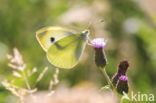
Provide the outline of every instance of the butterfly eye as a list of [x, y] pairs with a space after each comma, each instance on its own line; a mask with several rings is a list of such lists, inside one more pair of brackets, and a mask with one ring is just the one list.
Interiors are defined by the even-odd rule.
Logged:
[[50, 38], [51, 43], [53, 43], [55, 40], [55, 38], [53, 37]]

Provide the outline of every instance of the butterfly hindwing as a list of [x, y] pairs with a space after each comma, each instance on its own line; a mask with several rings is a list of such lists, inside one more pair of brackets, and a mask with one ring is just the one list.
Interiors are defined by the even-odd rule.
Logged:
[[55, 26], [49, 26], [51, 27], [46, 27], [41, 29], [36, 32], [36, 35], [37, 39], [44, 50], [47, 51], [48, 49], [51, 45], [53, 43], [67, 36], [72, 35], [76, 33], [77, 33], [79, 32], [71, 29], [61, 27], [57, 26], [59, 27]]
[[47, 55], [48, 59], [51, 63], [52, 64], [57, 67], [62, 68], [70, 69], [70, 68], [74, 67], [77, 63], [79, 59], [86, 44], [87, 40], [87, 35], [82, 34], [78, 33], [76, 34], [74, 34], [61, 39], [53, 43], [49, 48], [47, 52]]

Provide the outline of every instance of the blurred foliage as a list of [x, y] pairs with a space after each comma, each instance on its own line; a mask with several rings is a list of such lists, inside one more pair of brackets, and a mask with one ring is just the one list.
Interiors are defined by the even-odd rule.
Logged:
[[[156, 21], [156, 12], [150, 12], [146, 11], [140, 6], [138, 2], [134, 2], [133, 0], [67, 0], [69, 1], [63, 0], [0, 0], [0, 81], [1, 81], [7, 78], [12, 78], [12, 73], [11, 69], [7, 65], [8, 61], [4, 55], [11, 53], [13, 48], [16, 47], [19, 49], [23, 56], [24, 60], [27, 65], [28, 70], [34, 68], [32, 67], [37, 67], [39, 73], [45, 66], [49, 66], [49, 70], [41, 81], [36, 85], [40, 90], [47, 89], [50, 79], [53, 73], [55, 68], [47, 61], [45, 53], [40, 46], [35, 37], [35, 31], [42, 27], [53, 25], [57, 25], [76, 28], [82, 30], [86, 28], [91, 19], [85, 22], [79, 23], [70, 23], [66, 24], [61, 21], [71, 21], [66, 19], [63, 15], [68, 14], [68, 11], [72, 10], [76, 7], [82, 8], [80, 7], [92, 8], [96, 15], [92, 14], [90, 18], [94, 17], [104, 19], [104, 24], [96, 23], [91, 25], [91, 29], [92, 33], [91, 37], [105, 37], [108, 41], [105, 50], [107, 57], [108, 63], [106, 69], [111, 78], [116, 71], [116, 69], [118, 64], [120, 60], [126, 59], [130, 61], [130, 67], [128, 75], [129, 77], [131, 90], [136, 91], [140, 91], [144, 93], [156, 93], [156, 39], [156, 27], [154, 21]], [[98, 70], [94, 63], [94, 50], [90, 47], [88, 45], [79, 64], [71, 70], [61, 70], [59, 77], [61, 82], [66, 84], [70, 86], [73, 86], [84, 81], [93, 83], [99, 87], [106, 85], [105, 79], [102, 75]], [[0, 83], [0, 103], [7, 103], [6, 98], [11, 95]], [[103, 34], [99, 34], [97, 33], [99, 25], [106, 25], [102, 27]], [[29, 79], [33, 87], [33, 80], [37, 77], [37, 73], [34, 77]], [[90, 14], [86, 15], [80, 15], [84, 18]], [[74, 17], [75, 14], [70, 14], [71, 15]], [[22, 83], [20, 81], [19, 85]], [[94, 8], [97, 6], [98, 8]]]

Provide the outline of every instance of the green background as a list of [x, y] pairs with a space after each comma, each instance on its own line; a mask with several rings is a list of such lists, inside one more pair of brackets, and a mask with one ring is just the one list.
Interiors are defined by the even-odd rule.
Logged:
[[[10, 99], [11, 93], [4, 88], [1, 83], [5, 79], [10, 79], [12, 76], [12, 69], [7, 65], [9, 61], [7, 60], [6, 55], [11, 54], [14, 47], [18, 48], [22, 55], [27, 66], [27, 70], [31, 70], [34, 66], [38, 68], [38, 72], [28, 80], [32, 83], [32, 87], [36, 87], [40, 90], [47, 90], [48, 85], [51, 78], [55, 70], [55, 69], [48, 61], [46, 57], [46, 53], [42, 49], [35, 37], [35, 31], [43, 27], [52, 25], [63, 26], [80, 30], [84, 30], [90, 22], [92, 22], [90, 39], [97, 37], [103, 37], [107, 40], [107, 44], [104, 49], [106, 54], [108, 63], [106, 69], [111, 78], [117, 70], [117, 66], [121, 60], [127, 59], [130, 63], [130, 67], [128, 71], [128, 75], [130, 84], [130, 90], [137, 92], [145, 93], [149, 93], [156, 94], [156, 12], [150, 7], [140, 6], [141, 2], [146, 4], [147, 0], [137, 2], [130, 0], [0, 0], [0, 103], [13, 103], [16, 101], [8, 102], [8, 97]], [[95, 65], [94, 60], [94, 50], [91, 46], [87, 46], [79, 63], [77, 66], [70, 70], [60, 70], [59, 79], [61, 83], [65, 82], [70, 88], [80, 83], [85, 82], [92, 83], [99, 87], [106, 85], [105, 79]], [[49, 66], [49, 70], [38, 84], [34, 84], [33, 82], [45, 66]], [[24, 81], [16, 85], [21, 85], [25, 87]], [[98, 22], [102, 19], [105, 22]], [[81, 17], [77, 17], [78, 14]]]

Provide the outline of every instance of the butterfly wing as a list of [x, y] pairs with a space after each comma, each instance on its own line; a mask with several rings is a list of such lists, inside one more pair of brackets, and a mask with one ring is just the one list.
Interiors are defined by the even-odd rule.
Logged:
[[69, 36], [64, 38], [57, 41], [50, 46], [47, 52], [47, 56], [49, 61], [50, 61], [50, 63], [57, 67], [62, 68], [69, 69], [75, 66], [77, 63], [82, 53], [88, 39], [88, 35], [80, 34], [81, 33], [72, 35]]
[[46, 52], [51, 45], [53, 43], [67, 36], [72, 35], [77, 33], [79, 32], [71, 29], [61, 27], [57, 26], [59, 27], [55, 26], [49, 26], [51, 27], [46, 27], [41, 29], [36, 32], [36, 37], [42, 47]]

